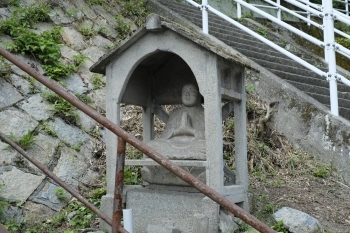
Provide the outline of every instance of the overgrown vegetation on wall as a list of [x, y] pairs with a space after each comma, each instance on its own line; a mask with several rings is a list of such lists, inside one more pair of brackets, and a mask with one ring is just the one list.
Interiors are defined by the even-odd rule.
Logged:
[[[23, 0], [10, 0], [8, 6], [11, 16], [0, 21], [0, 35], [6, 35], [11, 38], [11, 42], [1, 42], [11, 52], [27, 56], [38, 62], [43, 69], [46, 76], [56, 81], [64, 87], [67, 87], [62, 81], [68, 76], [76, 72], [87, 58], [80, 54], [73, 56], [71, 60], [62, 59], [61, 48], [64, 42], [61, 36], [62, 30], [60, 26], [55, 26], [51, 29], [39, 33], [36, 29], [38, 23], [51, 23], [50, 10], [56, 7], [60, 7], [59, 2], [47, 1], [37, 1], [27, 6]], [[75, 200], [70, 201], [71, 197], [65, 190], [59, 188], [54, 192], [58, 199], [69, 203], [57, 216], [44, 222], [19, 222], [14, 219], [5, 219], [3, 214], [8, 206], [17, 205], [2, 197], [1, 193], [2, 185], [0, 185], [0, 222], [12, 233], [31, 233], [54, 232], [74, 233], [83, 228], [93, 227], [97, 228], [98, 220], [97, 216], [79, 202]], [[140, 0], [132, 1], [111, 0], [107, 1], [95, 0], [86, 0], [88, 5], [99, 5], [109, 12], [117, 5], [121, 6], [121, 10], [115, 17], [115, 28], [118, 32], [118, 38], [114, 39], [115, 44], [106, 49], [112, 49], [119, 41], [128, 37], [136, 27], [143, 23], [148, 12], [145, 2]], [[76, 108], [59, 96], [51, 92], [45, 92], [40, 95], [51, 104], [49, 108], [55, 112], [55, 116], [62, 118], [67, 124], [77, 124], [78, 114]], [[26, 150], [35, 143], [35, 137], [40, 131], [57, 138], [56, 132], [44, 121], [32, 132], [28, 131], [22, 138], [10, 137]], [[99, 208], [101, 197], [106, 192], [105, 185], [99, 186], [79, 191], [93, 204]], [[105, 36], [105, 28], [96, 31], [89, 27], [85, 26], [79, 21], [76, 28], [88, 39], [98, 34]], [[0, 56], [0, 78], [10, 79], [11, 65]], [[125, 172], [126, 182], [132, 184], [140, 182], [140, 178], [131, 168], [127, 168]], [[91, 81], [95, 90], [105, 86], [103, 76], [95, 74]], [[32, 94], [42, 92], [37, 88], [35, 79], [30, 77], [24, 77], [31, 85]], [[84, 94], [77, 94], [77, 98], [88, 104], [92, 102], [91, 98]], [[66, 12], [67, 16], [74, 16], [77, 10], [73, 8]], [[100, 137], [98, 129], [88, 133], [93, 137]], [[102, 168], [91, 168], [99, 171], [103, 174], [106, 171]], [[72, 148], [79, 151], [79, 145], [73, 145]], [[102, 159], [104, 152], [100, 152], [99, 152]], [[104, 183], [105, 179], [100, 182]]]

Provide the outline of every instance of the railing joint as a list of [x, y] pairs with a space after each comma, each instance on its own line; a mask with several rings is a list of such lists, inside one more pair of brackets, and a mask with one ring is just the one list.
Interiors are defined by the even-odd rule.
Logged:
[[208, 6], [206, 5], [201, 5], [200, 8], [201, 11], [206, 10], [208, 10]]
[[341, 77], [337, 75], [339, 74], [336, 74], [338, 73], [332, 74], [328, 72], [327, 73], [327, 81], [331, 81], [336, 80], [337, 81], [341, 81]]

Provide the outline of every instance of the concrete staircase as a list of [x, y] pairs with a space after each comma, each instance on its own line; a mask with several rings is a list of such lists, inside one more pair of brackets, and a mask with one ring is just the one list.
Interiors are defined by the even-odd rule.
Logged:
[[[321, 103], [329, 107], [330, 103], [329, 90], [329, 82], [324, 78], [309, 70], [272, 48], [256, 39], [240, 29], [209, 12], [209, 33], [232, 47], [265, 68], [315, 99]], [[199, 27], [202, 25], [201, 11], [191, 5], [167, 0], [159, 1], [170, 10], [175, 12]], [[338, 82], [338, 90], [339, 114], [345, 118], [350, 120], [350, 87]], [[327, 71], [327, 67], [321, 58], [309, 53], [301, 52], [297, 49], [295, 54], [311, 64], [317, 63], [320, 70]], [[276, 43], [283, 47], [281, 37]], [[305, 47], [299, 49], [305, 51]]]

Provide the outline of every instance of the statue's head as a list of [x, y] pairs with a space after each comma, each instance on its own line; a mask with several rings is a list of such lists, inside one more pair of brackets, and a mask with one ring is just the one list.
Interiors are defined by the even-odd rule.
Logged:
[[189, 107], [193, 106], [201, 104], [200, 103], [200, 94], [198, 88], [193, 84], [187, 84], [183, 87], [182, 92], [182, 102], [185, 106]]

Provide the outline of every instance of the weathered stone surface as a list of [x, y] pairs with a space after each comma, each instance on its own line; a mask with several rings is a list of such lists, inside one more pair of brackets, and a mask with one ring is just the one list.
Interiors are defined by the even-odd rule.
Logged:
[[100, 32], [108, 37], [112, 37], [110, 38], [116, 39], [118, 34], [118, 32], [112, 27], [103, 19], [101, 18], [97, 18], [95, 22], [96, 23], [93, 28], [96, 31], [102, 31]]
[[57, 25], [64, 24], [68, 24], [73, 22], [74, 18], [70, 17], [67, 16], [63, 10], [59, 8], [56, 8], [51, 11], [50, 11], [48, 15], [49, 15], [51, 20]]
[[26, 134], [27, 134], [28, 130], [33, 131], [38, 124], [38, 122], [32, 119], [31, 116], [25, 113], [13, 108], [9, 109], [2, 111], [4, 112], [0, 112], [0, 131], [7, 135], [8, 135], [12, 134], [16, 139], [21, 137]]
[[62, 57], [67, 58], [70, 60], [72, 60], [74, 56], [78, 55], [80, 54], [76, 51], [65, 45], [60, 48], [60, 49], [62, 56]]
[[67, 46], [71, 47], [72, 49], [80, 51], [81, 50], [85, 48], [84, 38], [81, 34], [81, 33], [72, 28], [68, 27], [63, 27], [62, 37]]
[[79, 116], [77, 122], [77, 123], [84, 131], [89, 132], [95, 128], [96, 124], [95, 120], [94, 120], [90, 117], [84, 113], [83, 112], [79, 112]]
[[98, 61], [100, 57], [101, 57], [106, 53], [99, 48], [95, 46], [93, 46], [86, 48], [87, 49], [81, 51], [81, 53], [90, 59], [91, 61], [96, 62]]
[[9, 145], [0, 141], [0, 166], [2, 165], [6, 165], [11, 164], [13, 158], [14, 159], [16, 156], [17, 152], [13, 149], [11, 149]]
[[93, 20], [97, 18], [97, 15], [95, 13], [84, 0], [76, 0], [72, 2], [78, 9], [82, 10], [82, 11], [87, 17], [88, 18], [91, 20]]
[[42, 94], [35, 94], [28, 99], [21, 102], [20, 105], [21, 109], [22, 109], [35, 118], [37, 121], [46, 120], [51, 116], [55, 113], [53, 111], [49, 111], [48, 109], [50, 105], [48, 102], [44, 101], [44, 98], [40, 95]]
[[9, 10], [8, 8], [0, 8], [0, 19], [5, 19], [11, 16], [12, 14]]
[[84, 79], [84, 82], [82, 79], [78, 74], [73, 74], [69, 76], [62, 80], [67, 86], [67, 90], [68, 90], [76, 94], [82, 94], [86, 92], [91, 89], [92, 86], [88, 80]]
[[84, 156], [78, 153], [74, 150], [67, 147], [62, 147], [61, 152], [61, 156], [59, 160], [58, 159], [58, 163], [53, 172], [64, 181], [70, 185], [74, 188], [77, 189], [79, 182], [87, 171], [88, 165], [85, 161], [85, 160]]
[[35, 202], [36, 203], [43, 204], [52, 209], [56, 211], [60, 211], [66, 204], [67, 202], [71, 197], [71, 195], [65, 191], [64, 192], [65, 195], [67, 195], [67, 199], [63, 200], [61, 200], [57, 197], [56, 192], [56, 190], [61, 187], [49, 182], [47, 182], [41, 191], [34, 195], [34, 197], [31, 197], [31, 201]]
[[222, 209], [219, 214], [219, 228], [223, 233], [227, 232], [234, 232], [239, 228], [237, 224], [236, 224], [232, 215], [228, 214], [226, 214]]
[[[178, 229], [182, 232], [192, 232], [194, 216], [195, 214], [199, 214], [203, 212], [202, 202], [204, 195], [200, 193], [173, 192], [165, 191], [156, 191], [143, 188], [136, 189], [132, 189], [128, 190], [126, 200], [126, 208], [133, 209], [134, 227], [134, 232], [143, 233], [147, 232], [147, 227], [150, 225], [158, 226], [163, 228]], [[147, 215], [143, 214], [147, 211]]]
[[0, 166], [0, 174], [4, 174], [2, 173], [11, 171], [13, 167], [11, 166]]
[[2, 190], [2, 194], [5, 198], [10, 199], [14, 199], [19, 201], [18, 206], [25, 202], [28, 198], [44, 179], [46, 177], [43, 175], [34, 175], [29, 173], [25, 173], [15, 167], [13, 167], [11, 171], [0, 173], [0, 183], [4, 185]]
[[24, 206], [23, 210], [24, 216], [28, 216], [29, 217], [26, 221], [27, 223], [42, 222], [46, 221], [46, 220], [51, 218], [57, 214], [57, 212], [48, 207], [44, 205], [33, 203], [35, 202], [27, 201]]
[[[39, 133], [35, 138], [35, 144], [28, 149], [27, 152], [29, 155], [37, 160], [42, 164], [46, 166], [48, 166], [55, 153], [56, 149], [58, 146], [60, 142], [58, 139], [50, 136]], [[36, 166], [31, 163], [29, 163], [30, 168], [31, 167], [35, 169], [33, 170], [39, 171], [39, 170]]]
[[[44, 74], [45, 72], [41, 66], [41, 64], [36, 60], [29, 57], [24, 56], [19, 54], [17, 54], [16, 57], [21, 61], [25, 63], [31, 67], [32, 68], [39, 72], [40, 74]], [[28, 74], [15, 65], [12, 65], [11, 68], [12, 71], [16, 74], [22, 77], [28, 77]]]
[[[142, 167], [141, 172], [143, 180], [149, 183], [156, 184], [170, 185], [181, 186], [190, 186], [189, 184], [182, 180], [177, 176], [170, 172], [168, 170], [161, 166], [146, 166]], [[206, 172], [204, 167], [183, 167], [184, 170], [190, 173], [194, 176], [200, 180], [205, 183], [206, 181]]]
[[2, 221], [6, 222], [7, 221], [12, 221], [16, 223], [20, 223], [23, 222], [24, 218], [23, 217], [23, 210], [22, 208], [18, 206], [13, 206], [12, 205], [4, 207], [4, 212], [2, 213], [0, 213], [0, 218], [1, 216]]
[[[0, 35], [0, 47], [6, 49], [7, 47], [6, 43], [11, 43], [13, 42], [12, 38], [6, 35]], [[1, 14], [0, 12], [0, 16], [1, 18]]]
[[42, 22], [40, 22], [36, 24], [36, 28], [34, 29], [30, 29], [33, 31], [39, 34], [44, 32], [45, 31], [52, 30], [54, 26], [55, 25], [53, 25], [50, 23]]
[[154, 225], [150, 225], [150, 223], [147, 227], [147, 233], [160, 233], [168, 231], [166, 229], [166, 228]]
[[98, 47], [105, 52], [107, 52], [108, 49], [106, 48], [111, 47], [113, 46], [113, 42], [112, 42], [109, 40], [99, 35], [96, 36], [92, 38], [92, 43], [96, 46]]
[[79, 145], [89, 140], [89, 135], [84, 132], [80, 129], [74, 126], [68, 125], [61, 119], [59, 118], [54, 118], [56, 119], [52, 122], [48, 122], [49, 126], [53, 128], [53, 129], [57, 134], [59, 139], [63, 140], [65, 142], [71, 146], [75, 145]]
[[279, 210], [272, 215], [274, 219], [278, 222], [279, 221], [283, 221], [284, 226], [291, 232], [294, 233], [314, 233], [323, 232], [322, 227], [318, 221], [318, 220], [307, 214], [301, 211], [297, 210], [287, 207], [283, 207], [283, 208]]
[[89, 94], [90, 97], [94, 100], [95, 104], [97, 110], [101, 110], [106, 111], [106, 87], [102, 87], [101, 89], [97, 90], [93, 93]]
[[3, 79], [1, 77], [0, 82], [0, 109], [10, 106], [19, 101], [23, 99], [22, 95], [18, 92], [16, 88], [15, 88], [10, 84]]
[[101, 176], [98, 172], [94, 171], [93, 171], [90, 169], [88, 169], [81, 179], [82, 184], [93, 185], [100, 182], [102, 177]]
[[104, 18], [106, 22], [107, 22], [114, 27], [118, 26], [117, 25], [116, 21], [114, 16], [113, 16], [102, 7], [104, 6], [98, 5], [94, 5], [90, 7], [96, 12], [96, 13]]
[[84, 82], [87, 80], [91, 83], [92, 83], [94, 75], [95, 75], [94, 73], [90, 72], [89, 68], [94, 64], [90, 59], [87, 59], [82, 65], [79, 69], [77, 73], [79, 74]]
[[31, 84], [25, 79], [15, 74], [11, 74], [10, 76], [10, 80], [12, 84], [12, 85], [16, 87], [18, 91], [24, 95], [29, 95], [27, 94], [31, 93]]
[[193, 233], [208, 233], [209, 227], [209, 221], [208, 217], [204, 214], [196, 214], [194, 215], [193, 228]]

